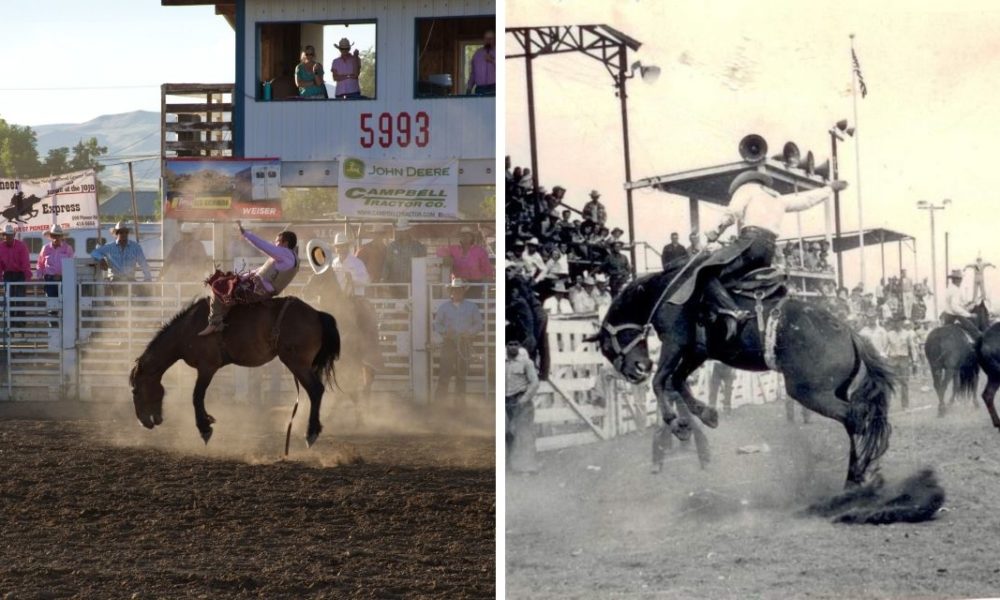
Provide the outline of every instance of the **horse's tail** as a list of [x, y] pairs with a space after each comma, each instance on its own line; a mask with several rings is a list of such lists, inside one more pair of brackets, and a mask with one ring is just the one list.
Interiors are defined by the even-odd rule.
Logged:
[[852, 433], [858, 436], [858, 470], [863, 473], [888, 450], [891, 427], [888, 421], [889, 400], [897, 385], [897, 376], [869, 342], [852, 332], [852, 338], [859, 362], [860, 379], [849, 398], [848, 417]]
[[958, 370], [958, 388], [955, 393], [961, 397], [966, 397], [970, 398], [975, 396], [977, 391], [979, 374], [978, 349], [975, 349], [972, 353], [962, 364]]
[[322, 336], [322, 344], [320, 350], [314, 358], [312, 364], [314, 372], [328, 383], [336, 384], [334, 362], [340, 358], [341, 344], [341, 339], [335, 318], [331, 314], [324, 312], [319, 312]]

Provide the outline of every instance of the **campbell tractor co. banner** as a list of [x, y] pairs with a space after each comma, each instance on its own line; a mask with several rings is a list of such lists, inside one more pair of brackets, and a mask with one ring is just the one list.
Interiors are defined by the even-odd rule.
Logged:
[[170, 219], [207, 221], [216, 220], [275, 220], [281, 218], [280, 160], [269, 159], [171, 159], [166, 161], [164, 173], [164, 217]]
[[98, 227], [97, 181], [93, 169], [42, 179], [0, 179], [0, 228], [12, 223], [16, 230], [23, 232], [48, 230], [55, 223], [66, 229], [94, 229]]
[[411, 218], [437, 218], [458, 216], [458, 159], [452, 159], [435, 161], [362, 159], [340, 156], [340, 177], [338, 185], [338, 212], [348, 217]]

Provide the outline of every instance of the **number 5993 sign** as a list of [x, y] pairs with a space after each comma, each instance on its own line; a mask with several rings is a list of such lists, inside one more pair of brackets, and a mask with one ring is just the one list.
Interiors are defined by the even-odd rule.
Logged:
[[409, 112], [402, 112], [394, 115], [388, 112], [383, 112], [376, 116], [372, 113], [361, 113], [360, 118], [360, 126], [361, 132], [360, 143], [363, 148], [373, 148], [376, 144], [382, 148], [389, 148], [394, 145], [405, 149], [412, 144], [421, 148], [426, 147], [429, 142], [429, 115], [425, 112], [421, 111], [412, 116]]

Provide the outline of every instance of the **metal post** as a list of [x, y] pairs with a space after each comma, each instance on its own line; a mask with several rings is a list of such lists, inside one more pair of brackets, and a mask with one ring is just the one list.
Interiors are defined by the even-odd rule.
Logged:
[[135, 224], [135, 241], [140, 242], [140, 236], [139, 225], [135, 193], [133, 173], [133, 164], [131, 161], [126, 164], [128, 164], [131, 196], [131, 202], [133, 217]]
[[944, 248], [945, 260], [944, 267], [943, 278], [947, 286], [947, 279], [949, 271], [950, 266], [949, 251], [949, 232], [946, 231], [944, 235]]
[[881, 267], [881, 277], [884, 281], [885, 277], [885, 260], [884, 237], [884, 232], [880, 236], [880, 245]]
[[536, 131], [535, 122], [532, 60], [530, 39], [525, 46], [525, 65], [526, 71], [527, 93], [528, 124], [529, 128], [529, 142], [532, 174], [532, 179], [535, 189], [539, 184]]
[[[840, 200], [839, 191], [834, 190], [835, 235], [835, 244], [838, 249], [835, 253], [837, 261], [837, 268], [838, 288], [843, 287], [843, 265], [841, 239], [841, 227]], [[839, 177], [837, 153], [836, 134], [831, 128], [830, 135], [831, 135], [832, 155], [831, 162], [832, 166], [832, 178], [835, 182]]]
[[935, 320], [938, 316], [938, 310], [937, 301], [939, 293], [938, 286], [938, 273], [936, 265], [936, 248], [935, 233], [934, 206], [929, 207], [931, 226], [932, 265], [931, 287], [933, 292], [932, 296], [933, 314]]
[[[630, 150], [627, 110], [626, 75], [627, 71], [626, 60], [627, 47], [621, 43], [619, 50], [618, 94], [620, 99], [622, 120], [623, 143], [624, 147], [625, 178], [626, 184], [631, 183]], [[626, 190], [626, 195], [630, 248], [630, 258], [632, 274], [636, 275], [636, 246], [632, 190], [630, 185]]]
[[897, 242], [898, 258], [898, 266], [900, 278], [902, 275], [903, 268], [902, 245], [902, 238]]

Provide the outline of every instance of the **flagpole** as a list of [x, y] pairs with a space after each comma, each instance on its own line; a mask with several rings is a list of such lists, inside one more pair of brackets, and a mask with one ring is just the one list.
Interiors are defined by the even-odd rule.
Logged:
[[[855, 142], [857, 202], [858, 206], [859, 251], [860, 257], [860, 280], [863, 285], [865, 281], [865, 254], [862, 198], [860, 164], [859, 136], [861, 128], [858, 121], [857, 96], [857, 90], [856, 79], [858, 70], [852, 64], [852, 92], [855, 132], [853, 137]], [[854, 39], [855, 35], [851, 32], [850, 37], [851, 43], [852, 61], [856, 61], [856, 56], [854, 46]]]

